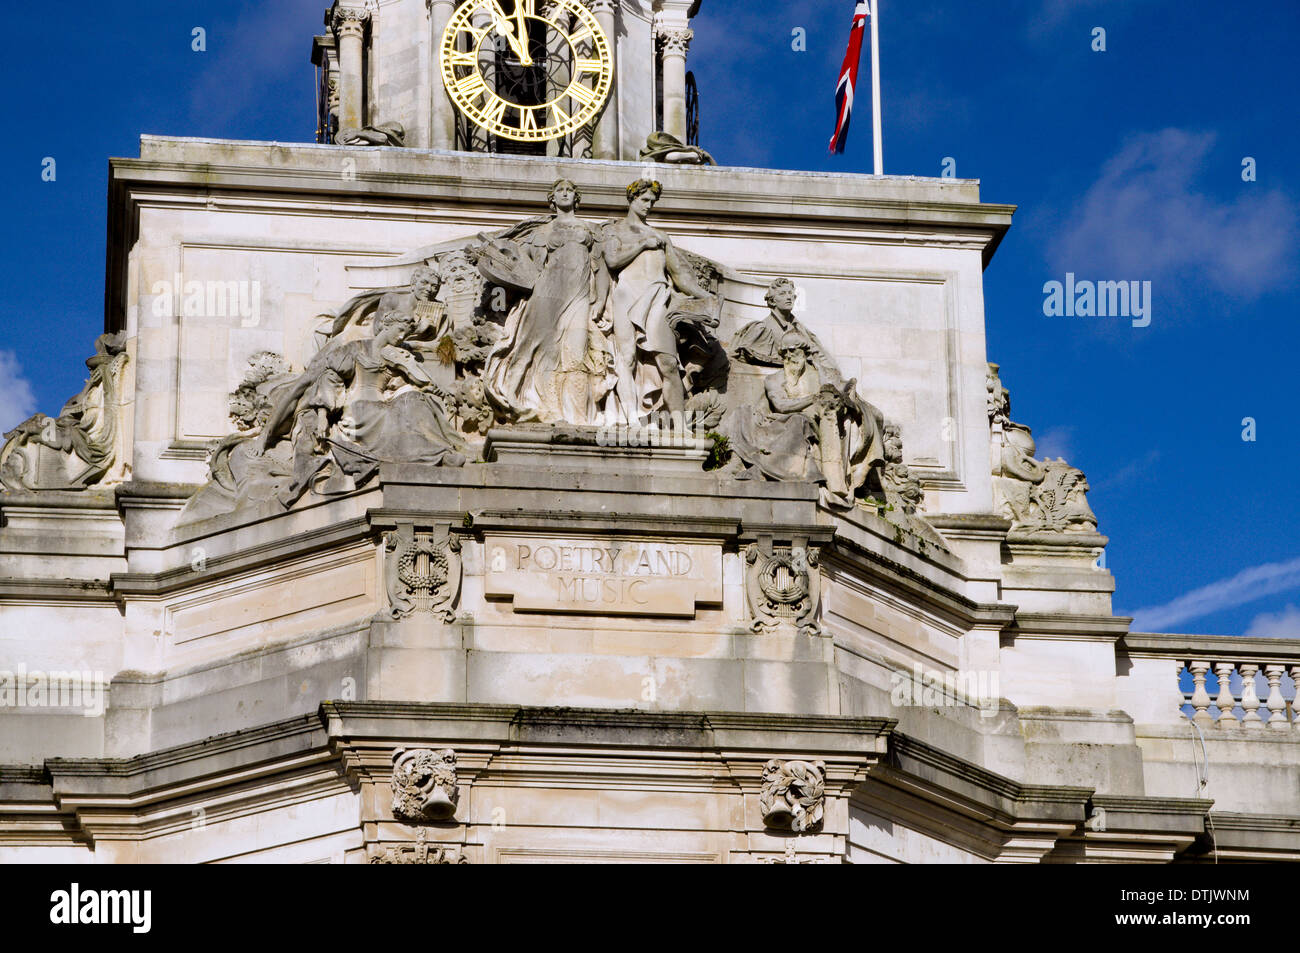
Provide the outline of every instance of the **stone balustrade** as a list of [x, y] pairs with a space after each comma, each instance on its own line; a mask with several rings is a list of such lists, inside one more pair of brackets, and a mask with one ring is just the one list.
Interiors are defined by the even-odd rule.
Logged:
[[1234, 661], [1231, 656], [1190, 658], [1180, 672], [1180, 678], [1191, 677], [1192, 690], [1183, 692], [1183, 711], [1199, 724], [1225, 729], [1264, 729], [1300, 732], [1300, 714], [1296, 706], [1296, 684], [1300, 676], [1300, 659], [1294, 658], [1270, 661]]
[[1300, 673], [1300, 639], [1292, 639], [1126, 633], [1117, 646], [1120, 693], [1118, 701], [1141, 725], [1191, 720], [1203, 728], [1288, 732], [1300, 739], [1300, 714], [1297, 710], [1296, 688]]

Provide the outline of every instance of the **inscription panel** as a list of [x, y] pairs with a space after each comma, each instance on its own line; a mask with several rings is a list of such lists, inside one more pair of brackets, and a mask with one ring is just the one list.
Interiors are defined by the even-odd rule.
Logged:
[[693, 617], [698, 603], [722, 603], [722, 545], [716, 544], [608, 537], [565, 537], [486, 534], [485, 539], [486, 596], [512, 598], [514, 611], [681, 617]]

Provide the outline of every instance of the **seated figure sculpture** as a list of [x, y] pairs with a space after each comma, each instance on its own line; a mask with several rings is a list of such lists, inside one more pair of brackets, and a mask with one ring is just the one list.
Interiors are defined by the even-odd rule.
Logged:
[[292, 444], [292, 479], [276, 493], [281, 505], [292, 506], [329, 465], [333, 465], [321, 493], [342, 492], [367, 480], [383, 462], [408, 462], [460, 466], [464, 464], [463, 443], [449, 419], [444, 402], [449, 396], [438, 388], [405, 343], [417, 326], [417, 319], [407, 311], [380, 307], [371, 338], [332, 342], [318, 353], [305, 372], [276, 392], [270, 418], [252, 446], [255, 454], [264, 453], [282, 439]]
[[778, 345], [784, 368], [767, 376], [763, 385], [767, 405], [736, 413], [731, 440], [732, 449], [748, 468], [740, 477], [762, 475], [776, 480], [817, 482], [823, 486], [823, 500], [829, 505], [851, 508], [870, 471], [862, 457], [860, 401], [853, 392], [853, 383], [824, 377], [813, 361], [810, 344], [802, 335], [790, 331]]
[[[762, 476], [776, 480], [809, 480], [823, 484], [823, 500], [829, 505], [847, 509], [862, 495], [872, 469], [884, 465], [883, 415], [856, 392], [856, 381], [845, 381], [818, 338], [793, 315], [797, 289], [789, 279], [775, 279], [766, 293], [769, 315], [740, 329], [733, 340], [731, 351], [734, 361], [757, 366], [779, 365], [783, 369], [768, 376], [763, 384], [767, 407], [737, 407], [729, 414], [726, 428], [731, 447], [744, 469], [740, 478]], [[797, 413], [804, 422], [790, 419]]]

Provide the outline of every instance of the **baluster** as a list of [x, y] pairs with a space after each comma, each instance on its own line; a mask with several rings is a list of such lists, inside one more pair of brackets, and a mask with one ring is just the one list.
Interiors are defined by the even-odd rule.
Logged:
[[1285, 670], [1284, 665], [1269, 665], [1264, 668], [1269, 687], [1267, 705], [1270, 715], [1267, 723], [1269, 728], [1275, 730], [1289, 730], [1290, 726], [1287, 721], [1285, 710], [1286, 706], [1281, 689], [1281, 680]]
[[1262, 729], [1263, 723], [1258, 710], [1261, 704], [1256, 691], [1255, 678], [1259, 668], [1258, 664], [1242, 663], [1238, 666], [1242, 677], [1242, 698], [1243, 716], [1242, 720], [1244, 727], [1252, 729]]
[[1193, 678], [1194, 688], [1190, 701], [1194, 709], [1193, 719], [1197, 724], [1208, 725], [1213, 722], [1208, 710], [1211, 700], [1206, 689], [1206, 674], [1210, 667], [1208, 662], [1197, 660], [1193, 660], [1188, 663], [1188, 668]]
[[1219, 690], [1215, 703], [1220, 711], [1217, 727], [1227, 729], [1236, 729], [1241, 726], [1234, 712], [1236, 701], [1231, 689], [1230, 683], [1231, 675], [1235, 667], [1232, 662], [1215, 662], [1214, 669], [1219, 681]]
[[1300, 732], [1300, 664], [1291, 666], [1290, 673], [1293, 680], [1295, 691], [1292, 703], [1292, 729]]

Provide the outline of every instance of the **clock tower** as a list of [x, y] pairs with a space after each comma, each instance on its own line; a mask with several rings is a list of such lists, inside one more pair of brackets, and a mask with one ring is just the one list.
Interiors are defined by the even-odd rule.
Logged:
[[685, 63], [692, 34], [690, 24], [702, 0], [337, 0], [325, 15], [326, 32], [314, 39], [312, 57], [318, 76], [318, 142], [386, 145], [465, 151], [607, 159], [638, 160], [651, 134], [663, 133], [688, 146], [698, 145], [697, 97]]

